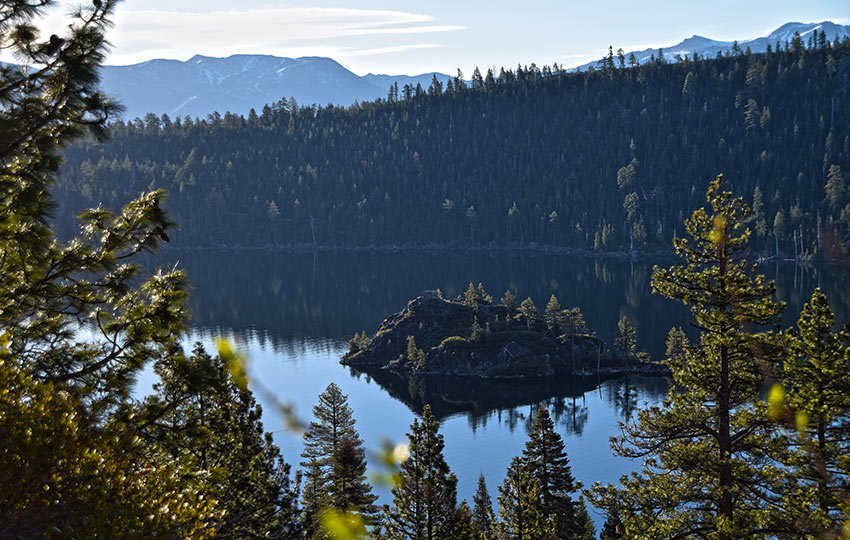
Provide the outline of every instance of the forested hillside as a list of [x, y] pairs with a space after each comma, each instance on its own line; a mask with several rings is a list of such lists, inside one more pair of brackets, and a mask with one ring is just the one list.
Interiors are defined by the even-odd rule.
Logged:
[[672, 237], [684, 235], [681, 223], [703, 200], [705, 182], [716, 173], [724, 173], [730, 186], [754, 205], [754, 248], [763, 253], [843, 255], [850, 230], [850, 202], [844, 180], [850, 168], [850, 42], [793, 39], [761, 55], [740, 51], [718, 58], [657, 58], [647, 65], [631, 66], [630, 59], [611, 54], [589, 73], [568, 73], [558, 67], [525, 67], [473, 75], [470, 87], [461, 75], [446, 85], [391, 90], [388, 99], [347, 108], [302, 106], [283, 100], [247, 117], [225, 114], [200, 119], [155, 117], [115, 125], [111, 143], [81, 143], [68, 149], [59, 190], [58, 228], [68, 236], [79, 209], [100, 203], [113, 208], [144, 190], [164, 187], [169, 192], [168, 211], [182, 229], [172, 235], [172, 243], [180, 246], [287, 245], [352, 246], [492, 245], [511, 246], [549, 245], [606, 251], [668, 247]]

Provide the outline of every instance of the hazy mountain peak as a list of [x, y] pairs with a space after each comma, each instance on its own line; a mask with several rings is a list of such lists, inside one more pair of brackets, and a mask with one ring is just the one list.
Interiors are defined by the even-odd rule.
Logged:
[[698, 45], [707, 43], [715, 41], [706, 37], [698, 35], [693, 35], [693, 36], [682, 41], [680, 45]]
[[[405, 85], [429, 87], [435, 74], [444, 85], [450, 76], [432, 72], [413, 76], [378, 74], [358, 76], [331, 58], [312, 56], [291, 58], [260, 54], [236, 54], [221, 58], [197, 54], [185, 61], [157, 59], [128, 66], [106, 66], [103, 70], [103, 87], [107, 92], [119, 97], [126, 106], [125, 118], [130, 119], [151, 112], [158, 114], [204, 116], [214, 111], [246, 114], [252, 108], [259, 110], [265, 105], [277, 102], [284, 98], [294, 97], [298, 103], [347, 105], [386, 97], [390, 87], [396, 82], [401, 90]], [[814, 31], [825, 32], [829, 40], [850, 36], [850, 27], [827, 21], [810, 23], [790, 22], [759, 38], [739, 41], [739, 46], [755, 53], [764, 52], [769, 46], [790, 41], [796, 31], [806, 40]], [[704, 36], [694, 35], [677, 44], [663, 47], [665, 57], [700, 55], [711, 56], [730, 50], [734, 42], [714, 40]], [[628, 51], [642, 64], [658, 54], [658, 49], [648, 49], [641, 51]], [[583, 70], [598, 63], [594, 60], [575, 69]]]
[[[311, 103], [344, 105], [386, 97], [389, 88], [395, 81], [401, 85], [423, 81], [423, 86], [430, 84], [433, 73], [412, 77], [408, 76], [374, 75], [358, 76], [331, 58], [312, 56], [292, 58], [260, 54], [236, 54], [225, 57], [214, 57], [197, 54], [185, 61], [156, 59], [128, 66], [106, 66], [103, 70], [103, 87], [108, 93], [118, 96], [126, 106], [125, 119], [143, 116], [149, 112], [174, 116], [205, 116], [215, 111], [245, 114], [252, 108], [259, 110], [265, 105], [277, 102], [284, 98], [294, 97], [298, 103], [307, 104]], [[449, 78], [445, 74], [436, 74], [444, 82]]]
[[[828, 40], [833, 41], [837, 35], [841, 40], [846, 36], [850, 36], [850, 26], [837, 24], [830, 21], [808, 23], [789, 22], [759, 38], [738, 40], [739, 46], [743, 49], [749, 48], [754, 53], [765, 52], [768, 45], [773, 46], [778, 42], [782, 44], [791, 40], [796, 32], [805, 40], [816, 30], [825, 32]], [[679, 43], [663, 47], [663, 51], [668, 58], [673, 55], [690, 56], [694, 53], [704, 56], [715, 56], [718, 52], [723, 53], [730, 50], [734, 46], [734, 41], [720, 41], [698, 35], [694, 35]], [[634, 54], [639, 63], [649, 62], [653, 55], [657, 56], [658, 48], [639, 51], [628, 51], [625, 55]], [[584, 71], [589, 67], [598, 65], [596, 60], [577, 67], [576, 70]]]

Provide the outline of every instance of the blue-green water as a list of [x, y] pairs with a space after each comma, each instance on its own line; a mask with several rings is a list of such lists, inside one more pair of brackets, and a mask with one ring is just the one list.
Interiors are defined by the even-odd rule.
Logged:
[[[554, 292], [564, 307], [580, 306], [590, 329], [610, 344], [619, 318], [627, 314], [637, 325], [639, 347], [659, 359], [663, 354], [665, 336], [672, 325], [687, 326], [687, 311], [682, 306], [650, 293], [651, 264], [623, 260], [541, 255], [470, 254], [276, 253], [252, 252], [168, 252], [148, 261], [152, 265], [177, 262], [189, 272], [193, 285], [190, 305], [194, 328], [188, 341], [202, 340], [213, 350], [216, 336], [231, 339], [250, 358], [252, 383], [264, 410], [265, 428], [274, 433], [287, 461], [297, 469], [302, 445], [298, 434], [288, 429], [277, 404], [291, 404], [302, 419], [308, 422], [318, 394], [333, 381], [347, 394], [357, 419], [357, 427], [368, 448], [376, 450], [384, 439], [400, 443], [421, 404], [430, 403], [442, 422], [447, 462], [459, 478], [459, 496], [471, 500], [479, 473], [484, 473], [494, 502], [510, 459], [523, 450], [527, 428], [537, 407], [549, 406], [565, 444], [575, 475], [586, 487], [597, 481], [613, 482], [641, 465], [611, 454], [608, 439], [619, 432], [619, 422], [633, 418], [635, 406], [661, 401], [668, 387], [665, 379], [631, 378], [605, 381], [586, 379], [475, 384], [435, 378], [404, 381], [378, 375], [379, 381], [339, 365], [338, 360], [347, 348], [347, 341], [356, 331], [374, 332], [382, 320], [424, 290], [440, 288], [446, 297], [460, 294], [469, 282], [481, 282], [496, 299], [509, 287], [520, 299], [530, 296], [541, 308]], [[839, 321], [847, 321], [850, 305], [848, 275], [842, 269], [826, 266], [805, 269], [791, 265], [765, 265], [762, 270], [777, 279], [778, 297], [788, 303], [788, 321], [792, 321], [816, 285], [827, 292]], [[391, 501], [387, 490], [378, 488], [383, 503]], [[604, 518], [592, 512], [599, 526]]]

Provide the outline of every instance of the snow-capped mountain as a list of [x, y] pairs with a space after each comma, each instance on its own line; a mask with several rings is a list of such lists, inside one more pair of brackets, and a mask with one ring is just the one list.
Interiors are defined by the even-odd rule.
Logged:
[[[814, 31], [824, 32], [829, 40], [833, 41], [837, 35], [840, 40], [850, 35], [850, 26], [837, 24], [827, 21], [818, 23], [807, 23], [789, 22], [766, 35], [752, 39], [738, 41], [739, 47], [743, 50], [749, 49], [754, 53], [766, 52], [768, 45], [774, 48], [778, 42], [784, 47], [786, 43], [791, 41], [796, 31], [806, 44]], [[723, 53], [732, 50], [734, 41], [719, 41], [695, 35], [677, 44], [662, 48], [664, 55], [668, 61], [672, 61], [676, 55], [684, 56], [690, 56], [696, 53], [703, 57], [713, 57], [719, 52]], [[633, 53], [640, 64], [649, 61], [653, 56], [658, 57], [658, 48], [640, 51], [626, 51], [626, 57]], [[585, 71], [588, 67], [597, 65], [597, 60], [574, 68], [578, 70]]]
[[[434, 73], [412, 76], [368, 75], [360, 77], [330, 58], [316, 57], [286, 58], [264, 55], [235, 55], [225, 58], [215, 58], [197, 55], [186, 61], [158, 59], [127, 66], [105, 66], [102, 72], [102, 86], [105, 91], [119, 98], [125, 105], [124, 119], [141, 117], [150, 112], [160, 115], [166, 112], [170, 117], [197, 116], [203, 117], [215, 111], [222, 113], [226, 111], [246, 115], [252, 107], [259, 113], [264, 105], [293, 97], [301, 104], [323, 104], [349, 105], [355, 102], [386, 98], [390, 86], [396, 81], [400, 85], [421, 83], [424, 89], [430, 85]], [[445, 83], [449, 76], [437, 73], [438, 80]]]
[[[186, 61], [158, 59], [127, 66], [105, 66], [102, 72], [104, 90], [120, 99], [126, 107], [125, 120], [140, 117], [149, 112], [159, 115], [166, 113], [173, 117], [194, 116], [204, 117], [214, 111], [247, 114], [252, 107], [259, 113], [264, 105], [293, 97], [301, 104], [329, 104], [344, 105], [386, 97], [391, 84], [397, 82], [401, 90], [405, 84], [427, 88], [435, 75], [444, 85], [450, 76], [439, 73], [427, 73], [415, 76], [373, 75], [358, 76], [330, 58], [318, 57], [285, 58], [266, 55], [234, 55], [223, 59], [197, 55]], [[783, 25], [766, 36], [738, 41], [741, 49], [757, 53], [766, 51], [768, 45], [786, 44], [798, 31], [805, 43], [815, 31], [824, 31], [830, 41], [850, 36], [850, 27], [829, 22], [813, 23], [792, 23]], [[677, 55], [690, 56], [695, 52], [706, 58], [732, 49], [733, 42], [713, 40], [702, 36], [693, 36], [677, 44], [662, 49], [669, 62]], [[659, 49], [633, 51], [638, 62], [647, 62]], [[596, 65], [595, 61], [575, 68], [583, 70]]]

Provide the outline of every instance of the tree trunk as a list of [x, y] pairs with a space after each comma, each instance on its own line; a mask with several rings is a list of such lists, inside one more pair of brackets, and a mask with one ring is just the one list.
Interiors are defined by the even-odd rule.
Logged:
[[[717, 406], [718, 424], [717, 435], [719, 467], [718, 474], [718, 486], [720, 494], [717, 504], [717, 518], [724, 518], [728, 524], [733, 523], [733, 513], [734, 507], [731, 490], [733, 482], [732, 468], [730, 463], [732, 447], [730, 429], [730, 381], [729, 350], [725, 342], [721, 340], [720, 353], [720, 377], [717, 400]], [[719, 272], [719, 280], [725, 288], [726, 284], [725, 278], [728, 268], [728, 259], [725, 241], [721, 240], [718, 246]], [[731, 540], [731, 536], [722, 531], [718, 531], [718, 540]], [[721, 334], [727, 334], [724, 323], [720, 329]]]
[[[724, 517], [728, 523], [732, 523], [733, 513], [733, 504], [731, 491], [732, 479], [732, 469], [729, 460], [731, 456], [729, 386], [728, 350], [725, 345], [721, 347], [720, 385], [718, 399], [718, 457], [720, 461], [718, 480], [720, 495], [717, 508], [718, 512], [718, 518]], [[718, 530], [718, 540], [730, 540], [731, 536]]]

